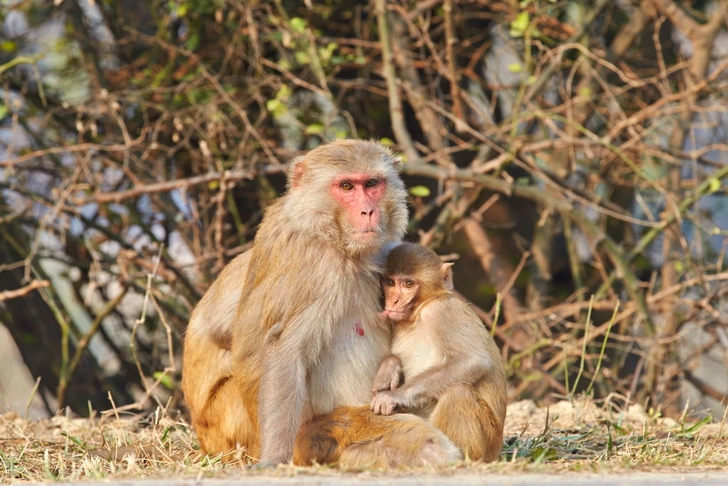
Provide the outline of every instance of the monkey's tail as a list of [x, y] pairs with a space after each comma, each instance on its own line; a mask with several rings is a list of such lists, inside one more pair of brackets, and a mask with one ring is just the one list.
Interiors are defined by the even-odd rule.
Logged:
[[417, 416], [409, 414], [399, 414], [391, 416], [379, 416], [370, 411], [368, 407], [341, 407], [304, 425], [298, 435], [294, 452], [294, 463], [304, 465], [315, 463], [322, 464], [330, 464], [337, 463], [340, 467], [350, 469], [380, 469], [391, 468], [436, 467], [447, 465], [463, 458], [460, 451], [447, 436]]

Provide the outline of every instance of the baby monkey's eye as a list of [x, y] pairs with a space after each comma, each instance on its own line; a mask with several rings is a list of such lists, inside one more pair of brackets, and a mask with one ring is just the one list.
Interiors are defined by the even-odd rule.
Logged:
[[386, 279], [386, 285], [390, 287], [393, 287], [395, 285], [395, 281], [391, 279]]
[[405, 288], [410, 289], [414, 286], [414, 282], [410, 280], [406, 280], [404, 286], [405, 284]]

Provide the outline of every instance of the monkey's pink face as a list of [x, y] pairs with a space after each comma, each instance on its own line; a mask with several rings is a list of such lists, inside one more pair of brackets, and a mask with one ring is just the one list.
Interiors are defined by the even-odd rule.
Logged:
[[350, 232], [349, 237], [360, 243], [369, 243], [377, 240], [382, 230], [380, 226], [381, 214], [380, 204], [385, 194], [386, 188], [386, 179], [372, 174], [355, 173], [341, 175], [335, 179], [331, 186], [331, 191], [334, 197], [344, 210], [347, 226]]
[[392, 321], [397, 322], [409, 319], [412, 313], [414, 305], [417, 301], [420, 289], [420, 284], [414, 279], [408, 276], [395, 275], [382, 277], [382, 283], [385, 299], [385, 309], [382, 314], [385, 317], [389, 317]]

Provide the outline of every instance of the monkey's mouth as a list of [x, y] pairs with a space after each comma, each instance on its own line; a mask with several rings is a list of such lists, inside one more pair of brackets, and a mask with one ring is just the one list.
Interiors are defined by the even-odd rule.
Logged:
[[380, 232], [375, 228], [370, 229], [366, 229], [355, 231], [353, 234], [354, 238], [361, 241], [366, 241], [374, 239]]
[[380, 314], [384, 317], [388, 317], [391, 321], [399, 321], [405, 318], [407, 314], [405, 311], [393, 309], [386, 309]]

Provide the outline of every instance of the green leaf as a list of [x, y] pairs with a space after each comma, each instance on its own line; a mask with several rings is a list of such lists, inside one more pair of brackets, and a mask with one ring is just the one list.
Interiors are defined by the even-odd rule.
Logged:
[[185, 45], [186, 48], [191, 51], [195, 51], [198, 47], [200, 43], [200, 39], [199, 35], [197, 33], [190, 35], [188, 39], [186, 40]]
[[66, 432], [62, 431], [61, 434], [78, 446], [84, 449], [88, 449], [86, 444], [81, 438], [74, 436], [71, 435]]
[[173, 428], [168, 426], [164, 428], [163, 432], [159, 440], [162, 444], [166, 444], [168, 437], [169, 439], [169, 434], [173, 429]]
[[690, 425], [683, 430], [681, 435], [687, 435], [692, 434], [697, 431], [705, 425], [711, 423], [713, 419], [709, 416], [707, 416], [702, 419], [694, 424]]
[[287, 110], [287, 106], [280, 100], [276, 98], [266, 101], [266, 107], [271, 114], [275, 117], [279, 117], [283, 115]]
[[413, 196], [418, 197], [427, 197], [431, 195], [431, 193], [430, 189], [425, 186], [419, 185], [417, 186], [411, 187], [408, 192]]
[[558, 453], [553, 449], [548, 447], [540, 446], [533, 451], [531, 456], [532, 460], [536, 463], [541, 463], [545, 461], [558, 460]]
[[293, 17], [292, 19], [291, 17], [289, 24], [291, 28], [292, 31], [298, 33], [302, 33], [305, 31], [306, 27], [306, 21], [303, 19], [299, 17]]
[[295, 53], [295, 58], [298, 63], [302, 65], [306, 65], [310, 64], [311, 60], [310, 57], [307, 52], [303, 51], [298, 51], [296, 52]]
[[276, 94], [276, 99], [280, 100], [285, 101], [289, 100], [292, 94], [292, 90], [291, 89], [288, 85], [284, 84], [280, 87], [280, 88]]
[[[718, 178], [714, 178], [710, 180], [709, 189], [709, 193], [714, 193], [720, 190], [721, 186], [721, 182]], [[0, 116], [1, 120], [2, 116]]]
[[306, 127], [305, 133], [308, 135], [318, 135], [324, 132], [324, 126], [321, 124], [315, 123]]
[[318, 50], [318, 54], [322, 64], [325, 65], [332, 63], [337, 64], [333, 61], [336, 56], [333, 55], [338, 47], [338, 44], [334, 42], [330, 42], [324, 47], [320, 47]]
[[2, 121], [9, 113], [9, 109], [4, 105], [0, 105], [0, 121]]
[[529, 25], [530, 21], [528, 13], [529, 12], [523, 11], [518, 14], [516, 18], [510, 25], [510, 35], [515, 38], [523, 37]]
[[11, 53], [16, 51], [17, 50], [17, 46], [16, 42], [9, 40], [2, 40], [4, 41], [0, 41], [0, 50]]
[[513, 73], [518, 74], [516, 73], [521, 73], [523, 68], [521, 64], [519, 63], [512, 63], [507, 66], [507, 67], [510, 72]]
[[269, 99], [266, 103], [266, 107], [269, 112], [273, 112], [275, 111], [282, 105], [281, 101], [276, 98], [272, 98], [274, 99]]
[[174, 389], [174, 384], [171, 376], [164, 372], [153, 372], [153, 376], [155, 380], [160, 380], [160, 383], [166, 388], [172, 390]]

